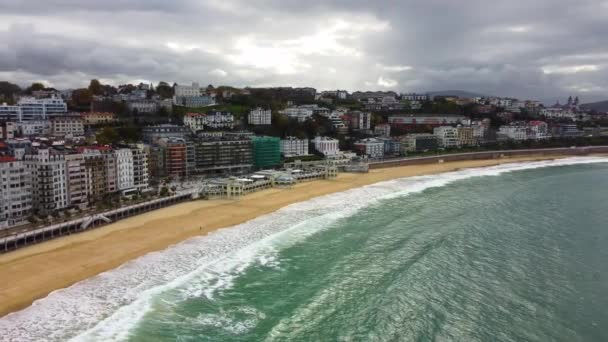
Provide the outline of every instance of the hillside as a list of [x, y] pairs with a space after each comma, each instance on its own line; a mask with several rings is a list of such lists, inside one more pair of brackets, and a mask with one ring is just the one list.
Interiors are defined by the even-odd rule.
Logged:
[[589, 103], [580, 105], [580, 108], [586, 110], [595, 110], [599, 112], [608, 112], [608, 101], [601, 101], [599, 102]]
[[440, 96], [455, 96], [463, 98], [485, 97], [489, 95], [487, 95], [459, 90], [442, 90], [444, 91], [440, 91], [428, 92], [428, 93], [431, 97]]

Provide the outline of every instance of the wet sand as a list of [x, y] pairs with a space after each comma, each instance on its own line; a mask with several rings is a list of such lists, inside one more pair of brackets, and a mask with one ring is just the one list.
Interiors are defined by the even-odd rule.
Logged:
[[234, 200], [200, 200], [180, 204], [136, 216], [89, 231], [49, 241], [12, 252], [0, 256], [0, 316], [22, 309], [55, 290], [67, 287], [80, 281], [117, 267], [126, 262], [151, 252], [161, 250], [194, 236], [200, 236], [221, 228], [233, 226], [274, 211], [290, 204], [307, 200], [311, 198], [396, 178], [437, 173], [466, 168], [488, 166], [511, 162], [550, 159], [558, 157], [516, 157], [497, 160], [485, 160], [450, 162], [438, 164], [407, 166], [372, 170], [366, 174], [341, 173], [336, 179], [300, 183], [289, 189], [270, 189], [250, 194]]

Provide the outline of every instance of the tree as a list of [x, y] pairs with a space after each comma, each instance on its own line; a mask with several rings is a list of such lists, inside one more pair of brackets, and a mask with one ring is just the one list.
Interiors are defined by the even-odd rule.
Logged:
[[72, 103], [74, 106], [82, 108], [83, 107], [89, 107], [92, 101], [92, 94], [89, 90], [85, 88], [80, 88], [82, 89], [77, 89], [72, 92]]
[[118, 141], [120, 137], [119, 134], [111, 127], [107, 126], [102, 129], [102, 131], [96, 136], [98, 144], [104, 144], [102, 145], [110, 144], [118, 142]]
[[103, 89], [102, 85], [99, 80], [95, 79], [92, 79], [89, 84], [88, 89], [92, 95], [102, 95], [103, 93]]
[[14, 95], [19, 93], [20, 91], [21, 93], [21, 89], [18, 85], [5, 81], [0, 81], [0, 98], [2, 98], [6, 100], [12, 99]]
[[156, 93], [163, 98], [172, 98], [174, 94], [173, 87], [172, 87], [166, 82], [162, 81], [157, 85], [156, 89]]
[[26, 93], [31, 94], [32, 94], [33, 91], [37, 91], [44, 90], [45, 88], [44, 84], [43, 84], [39, 82], [33, 82], [31, 86], [26, 89]]
[[160, 191], [160, 195], [161, 197], [165, 197], [169, 195], [169, 190], [167, 186], [163, 186]]

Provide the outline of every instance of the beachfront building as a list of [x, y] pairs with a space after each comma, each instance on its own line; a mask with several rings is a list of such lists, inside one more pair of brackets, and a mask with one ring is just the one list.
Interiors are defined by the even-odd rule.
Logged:
[[48, 120], [54, 115], [61, 115], [67, 112], [67, 104], [60, 98], [54, 95], [49, 98], [38, 99], [34, 97], [24, 97], [20, 98], [15, 106], [4, 104], [4, 103], [0, 105], [0, 119], [21, 122], [21, 121], [40, 120]]
[[233, 137], [223, 136], [225, 137], [213, 137], [201, 138], [194, 143], [195, 151], [195, 172], [199, 174], [239, 174], [247, 172], [251, 170], [253, 163], [253, 153], [252, 140], [247, 137], [241, 137], [237, 136]]
[[125, 190], [134, 188], [134, 166], [133, 155], [131, 149], [127, 148], [122, 148], [114, 150], [114, 154], [116, 159], [117, 183], [117, 190]]
[[164, 154], [165, 158], [164, 164], [167, 176], [174, 178], [184, 178], [188, 176], [188, 146], [184, 138], [161, 138], [158, 142], [165, 150]]
[[224, 129], [232, 129], [235, 124], [234, 117], [231, 112], [219, 111], [210, 111], [206, 116], [206, 125], [212, 128], [217, 129], [221, 128]]
[[32, 176], [33, 207], [44, 214], [49, 214], [55, 210], [68, 207], [66, 164], [64, 155], [47, 148], [39, 148], [31, 154], [25, 155], [25, 164]]
[[32, 211], [32, 197], [33, 199], [32, 186], [31, 171], [25, 166], [23, 162], [9, 156], [0, 156], [0, 182], [3, 186], [0, 186], [0, 229], [5, 228], [26, 222]]
[[458, 140], [458, 145], [461, 146], [473, 146], [477, 145], [477, 140], [475, 139], [473, 127], [467, 127], [459, 126], [458, 128], [457, 126]]
[[308, 139], [299, 139], [295, 137], [289, 136], [281, 140], [281, 144], [280, 148], [281, 154], [285, 157], [291, 157], [309, 155], [309, 143]]
[[438, 142], [440, 147], [445, 148], [454, 148], [459, 147], [458, 131], [456, 127], [449, 126], [434, 127], [434, 135], [437, 136]]
[[88, 202], [87, 183], [85, 160], [84, 155], [80, 153], [75, 153], [71, 154], [66, 154], [64, 157], [66, 164], [67, 191], [68, 201], [68, 205], [72, 207], [78, 207], [82, 209], [86, 207]]
[[405, 135], [402, 139], [403, 149], [408, 152], [422, 152], [435, 150], [439, 147], [438, 138], [436, 135], [424, 133], [417, 134], [411, 134]]
[[389, 124], [377, 124], [374, 128], [374, 133], [377, 135], [385, 137], [390, 137], [390, 128], [391, 128]]
[[528, 137], [528, 139], [537, 140], [543, 140], [549, 138], [549, 134], [547, 122], [535, 120], [529, 122]]
[[256, 136], [252, 139], [253, 145], [253, 155], [254, 167], [257, 169], [271, 168], [275, 167], [279, 165], [281, 161], [280, 154], [280, 139], [275, 137], [265, 136]]
[[147, 189], [149, 186], [149, 175], [148, 158], [148, 154], [144, 145], [137, 145], [130, 148], [133, 159], [133, 187], [141, 191]]
[[336, 156], [339, 152], [339, 140], [328, 137], [318, 136], [313, 140], [315, 150], [327, 157], [328, 156]]
[[527, 127], [524, 125], [519, 125], [515, 124], [513, 125], [504, 125], [500, 127], [498, 133], [503, 135], [507, 137], [512, 140], [518, 141], [522, 141], [527, 140], [528, 135], [527, 132]]
[[382, 158], [384, 155], [384, 142], [374, 138], [369, 138], [367, 139], [363, 139], [358, 141], [354, 143], [355, 150], [356, 150], [362, 155], [366, 156], [370, 158]]
[[263, 109], [259, 107], [255, 109], [252, 109], [249, 113], [248, 119], [248, 123], [251, 125], [271, 125], [272, 111], [269, 109]]
[[71, 137], [82, 136], [84, 135], [84, 127], [83, 120], [78, 116], [56, 116], [51, 119], [51, 134], [56, 137], [63, 137], [67, 136]]

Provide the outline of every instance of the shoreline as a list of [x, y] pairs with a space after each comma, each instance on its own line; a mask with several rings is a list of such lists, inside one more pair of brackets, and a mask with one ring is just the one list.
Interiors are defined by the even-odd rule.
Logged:
[[397, 178], [443, 173], [465, 168], [484, 167], [507, 163], [559, 159], [573, 156], [565, 155], [544, 155], [540, 156], [510, 157], [500, 159], [472, 160], [374, 169], [366, 174], [340, 173], [337, 178], [300, 183], [289, 189], [273, 188], [249, 194], [237, 199], [200, 200], [183, 203], [134, 216], [100, 228], [23, 248], [0, 256], [0, 278], [10, 280], [0, 285], [0, 317], [28, 306], [38, 299], [43, 298], [52, 291], [68, 287], [76, 283], [117, 267], [129, 261], [154, 251], [159, 251], [193, 237], [205, 235], [216, 230], [233, 226], [272, 212], [291, 204], [308, 200], [312, 198]]

